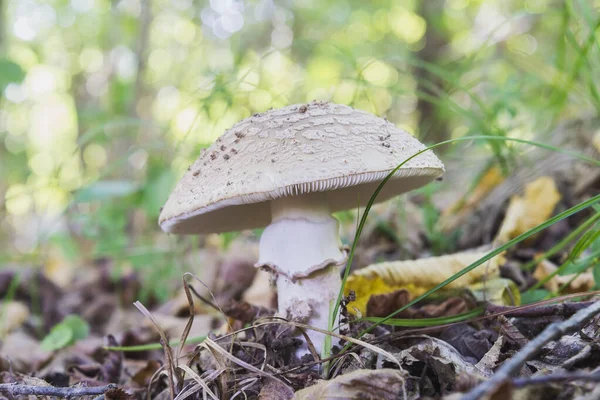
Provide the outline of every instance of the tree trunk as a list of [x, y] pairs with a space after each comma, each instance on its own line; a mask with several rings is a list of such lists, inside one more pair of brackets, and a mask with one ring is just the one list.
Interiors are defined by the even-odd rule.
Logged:
[[[441, 20], [444, 11], [439, 6], [439, 2], [433, 1], [421, 1], [418, 12], [427, 21], [427, 29], [425, 35], [425, 45], [416, 55], [419, 60], [425, 63], [438, 64], [441, 59], [441, 53], [448, 43], [446, 32], [441, 31], [443, 24]], [[429, 143], [436, 143], [447, 139], [451, 136], [448, 131], [447, 124], [440, 112], [438, 106], [426, 100], [419, 98], [417, 105], [417, 109], [419, 112], [419, 121], [420, 139]], [[427, 83], [443, 88], [444, 82], [423, 68], [417, 68], [415, 74], [417, 81], [418, 92], [423, 92], [431, 94], [435, 96], [428, 87]]]

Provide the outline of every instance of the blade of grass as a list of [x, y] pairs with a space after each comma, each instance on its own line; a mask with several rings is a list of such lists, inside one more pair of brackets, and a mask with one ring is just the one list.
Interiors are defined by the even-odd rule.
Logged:
[[[396, 319], [392, 318], [385, 321], [386, 325], [390, 325], [400, 327], [424, 327], [435, 326], [459, 322], [465, 321], [481, 315], [485, 312], [485, 307], [481, 306], [467, 312], [452, 316], [431, 318], [411, 319]], [[379, 323], [385, 318], [379, 317], [364, 317], [359, 319], [359, 321], [365, 321]]]
[[581, 224], [558, 243], [551, 248], [542, 255], [537, 257], [525, 264], [521, 267], [523, 270], [528, 271], [532, 269], [535, 265], [541, 261], [546, 259], [556, 254], [577, 237], [588, 229], [596, 223], [600, 218], [600, 211], [597, 211], [597, 213], [593, 215]]

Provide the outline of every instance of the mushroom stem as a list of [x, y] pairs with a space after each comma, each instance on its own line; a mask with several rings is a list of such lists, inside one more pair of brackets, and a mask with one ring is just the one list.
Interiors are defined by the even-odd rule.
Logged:
[[[272, 201], [272, 222], [261, 235], [259, 264], [271, 267], [277, 275], [277, 286], [279, 314], [286, 318], [324, 329], [328, 329], [329, 313], [341, 287], [340, 268], [345, 262], [345, 257], [341, 250], [338, 221], [331, 216], [326, 196], [322, 193], [278, 199]], [[318, 352], [322, 351], [325, 334], [310, 330], [306, 332]], [[296, 354], [300, 356], [306, 353], [307, 347], [305, 343]]]

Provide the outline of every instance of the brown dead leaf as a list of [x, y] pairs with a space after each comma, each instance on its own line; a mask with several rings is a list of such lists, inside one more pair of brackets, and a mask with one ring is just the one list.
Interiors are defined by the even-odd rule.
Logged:
[[[410, 300], [410, 293], [405, 288], [388, 293], [372, 295], [369, 299], [366, 306], [366, 316], [371, 317], [384, 317], [388, 315], [407, 304]], [[410, 316], [406, 314], [411, 314], [410, 310], [406, 310], [396, 316], [399, 318], [405, 318]]]
[[38, 340], [19, 330], [9, 334], [0, 342], [0, 353], [2, 357], [10, 361], [10, 366], [13, 371], [27, 372], [38, 369], [40, 365], [46, 363], [52, 356], [52, 354], [42, 349]]
[[109, 389], [109, 390], [105, 392], [104, 397], [105, 400], [128, 400], [136, 398], [121, 388], [115, 388], [113, 389]]
[[486, 375], [489, 376], [493, 375], [494, 371], [496, 367], [499, 363], [502, 355], [502, 348], [505, 342], [504, 336], [499, 336], [492, 346], [484, 355], [475, 366], [479, 370]]
[[290, 388], [273, 379], [266, 379], [264, 383], [258, 396], [258, 400], [290, 400], [294, 398], [294, 394]]
[[[412, 307], [396, 315], [396, 318], [433, 318], [457, 315], [467, 311], [469, 307], [464, 299], [457, 297], [451, 297], [438, 304], [428, 304], [418, 307]], [[367, 317], [384, 317], [392, 313], [407, 304], [411, 299], [410, 293], [405, 288], [391, 293], [371, 296], [367, 304]]]
[[251, 284], [243, 294], [242, 300], [253, 305], [266, 308], [276, 308], [276, 294], [274, 287], [271, 283], [271, 274], [270, 272], [259, 269], [254, 276], [254, 278]]
[[502, 315], [498, 315], [497, 319], [500, 329], [500, 333], [503, 334], [507, 342], [512, 343], [516, 349], [519, 349], [528, 343], [529, 341], [513, 324], [509, 319]]
[[497, 338], [497, 333], [489, 329], [478, 330], [467, 324], [461, 324], [457, 325], [453, 325], [443, 331], [440, 337], [442, 340], [452, 346], [466, 359], [475, 364], [490, 350]]
[[458, 375], [467, 374], [479, 380], [487, 377], [473, 365], [472, 361], [459, 353], [456, 348], [443, 340], [425, 335], [404, 337], [403, 345], [413, 344], [408, 348], [394, 355], [400, 363], [403, 369], [407, 371], [411, 376], [419, 377], [417, 384], [419, 388], [419, 398], [428, 397], [436, 397], [440, 394], [447, 395], [453, 391]]
[[526, 185], [524, 196], [520, 196], [516, 195], [511, 198], [504, 220], [497, 235], [497, 240], [504, 243], [542, 223], [548, 219], [552, 214], [555, 207], [560, 200], [561, 196], [557, 189], [553, 177], [543, 176]]
[[[376, 264], [355, 271], [348, 278], [345, 292], [347, 296], [352, 289], [356, 294], [356, 300], [350, 304], [349, 310], [356, 309], [362, 313], [366, 313], [366, 306], [369, 299], [372, 295], [391, 293], [400, 289], [407, 289], [412, 296], [418, 296], [458, 272], [487, 254], [487, 252], [477, 251], [475, 252], [463, 252], [446, 255], [415, 260], [388, 262]], [[498, 276], [499, 266], [503, 261], [503, 257], [497, 256], [484, 265], [469, 272], [445, 287], [449, 289], [463, 288], [472, 283]]]
[[[577, 276], [576, 274], [560, 275], [556, 275], [549, 280], [544, 286], [544, 287], [553, 292], [557, 292], [562, 287], [568, 283], [568, 287], [562, 292], [567, 293], [571, 293], [584, 292], [590, 290], [595, 284], [592, 272], [584, 272]], [[537, 266], [534, 272], [533, 276], [539, 281], [545, 278], [558, 269], [558, 267], [550, 261], [546, 260], [542, 260]]]
[[301, 400], [322, 400], [334, 398], [341, 399], [382, 400], [404, 398], [405, 382], [404, 376], [401, 371], [392, 369], [379, 369], [375, 370], [357, 370], [337, 377], [328, 381], [319, 381], [314, 385], [296, 392], [296, 399]]
[[215, 282], [215, 286], [213, 290], [217, 299], [217, 303], [222, 304], [230, 300], [239, 300], [243, 294], [252, 284], [257, 271], [254, 266], [256, 259], [245, 258], [239, 257], [226, 257], [219, 266], [219, 273]]
[[149, 385], [154, 374], [158, 369], [162, 366], [160, 362], [156, 360], [150, 360], [146, 362], [145, 366], [141, 368], [132, 376], [131, 381], [139, 387], [145, 388]]
[[274, 310], [256, 306], [242, 301], [239, 302], [233, 301], [223, 307], [223, 312], [229, 317], [240, 321], [244, 324], [246, 324], [256, 320], [258, 318], [270, 316], [274, 315]]
[[469, 308], [466, 300], [459, 297], [451, 297], [439, 304], [428, 304], [421, 307], [415, 312], [414, 318], [435, 318], [453, 316], [466, 312]]

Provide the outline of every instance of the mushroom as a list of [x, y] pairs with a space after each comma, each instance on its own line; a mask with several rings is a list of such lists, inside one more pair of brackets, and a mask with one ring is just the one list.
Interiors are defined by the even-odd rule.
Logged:
[[[330, 311], [341, 287], [340, 271], [347, 259], [339, 238], [338, 221], [332, 216], [332, 212], [364, 206], [380, 183], [397, 165], [426, 147], [416, 139], [386, 120], [348, 106], [322, 102], [313, 102], [306, 105], [293, 105], [252, 116], [238, 123], [228, 130], [190, 167], [169, 197], [159, 217], [159, 223], [163, 231], [180, 234], [216, 233], [253, 228], [265, 227], [260, 240], [258, 267], [270, 270], [276, 280], [279, 315], [327, 330]], [[431, 150], [412, 159], [400, 168], [381, 190], [376, 200], [380, 202], [422, 186], [439, 177], [444, 172], [444, 166]], [[325, 335], [311, 330], [308, 335], [318, 352], [322, 350]], [[301, 355], [307, 347], [305, 342], [297, 354]]]

